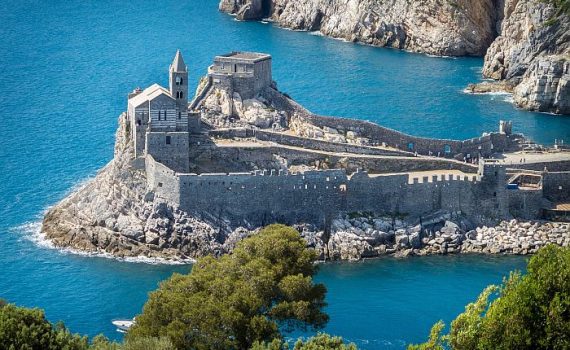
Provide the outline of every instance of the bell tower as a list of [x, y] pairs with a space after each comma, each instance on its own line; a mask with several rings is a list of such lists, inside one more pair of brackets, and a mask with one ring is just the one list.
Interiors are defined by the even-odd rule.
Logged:
[[188, 72], [187, 67], [179, 50], [177, 50], [175, 57], [169, 69], [169, 88], [171, 96], [176, 100], [177, 125], [186, 122], [187, 124], [188, 112]]

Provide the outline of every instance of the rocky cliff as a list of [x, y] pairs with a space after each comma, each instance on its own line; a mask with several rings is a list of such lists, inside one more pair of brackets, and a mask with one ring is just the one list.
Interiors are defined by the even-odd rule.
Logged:
[[248, 20], [266, 18], [283, 27], [299, 30], [318, 31], [327, 36], [379, 46], [384, 46], [437, 55], [462, 56], [466, 55], [485, 56], [483, 76], [497, 82], [470, 85], [467, 90], [478, 93], [500, 91], [513, 93], [514, 104], [523, 109], [566, 114], [570, 114], [570, 20], [567, 1], [558, 1], [558, 9], [551, 1], [527, 0], [433, 0], [420, 1], [398, 0], [381, 1], [369, 0], [220, 0], [219, 10], [236, 15], [240, 19]]
[[132, 163], [133, 155], [132, 142], [129, 142], [125, 114], [119, 118], [119, 126], [117, 130], [114, 157], [94, 178], [48, 211], [43, 220], [42, 230], [54, 245], [92, 253], [108, 253], [118, 257], [133, 257], [137, 256], [181, 260], [209, 254], [217, 255], [228, 251], [235, 240], [233, 237], [242, 233], [240, 229], [233, 232], [219, 225], [215, 228], [209, 223], [203, 220], [199, 220], [166, 204], [147, 191], [145, 172], [136, 164]]
[[483, 71], [483, 76], [492, 79], [506, 83], [508, 89], [512, 90], [514, 103], [524, 109], [565, 114], [570, 114], [570, 16], [561, 9], [557, 9], [554, 5], [533, 0], [506, 0], [503, 13], [504, 19], [500, 27], [499, 35], [489, 48], [485, 56]]
[[278, 0], [221, 0], [219, 7], [221, 11], [236, 14], [239, 19], [255, 19], [268, 18], [283, 27], [299, 30], [318, 31], [328, 36], [379, 46], [384, 46], [437, 55], [461, 56], [466, 55], [482, 56], [496, 35], [496, 23], [497, 19], [496, 0], [430, 0], [420, 1], [398, 0]]

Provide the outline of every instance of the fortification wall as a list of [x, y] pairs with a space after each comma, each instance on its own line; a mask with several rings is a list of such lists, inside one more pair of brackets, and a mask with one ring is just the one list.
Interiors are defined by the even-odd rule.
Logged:
[[147, 180], [147, 189], [150, 191], [154, 191], [157, 196], [167, 201], [174, 206], [181, 206], [180, 196], [181, 194], [180, 180], [175, 172], [164, 165], [155, 160], [150, 154], [145, 157], [145, 169]]
[[508, 198], [509, 210], [510, 215], [514, 217], [531, 220], [539, 217], [544, 203], [543, 196], [543, 192], [540, 188], [536, 190], [507, 190], [506, 193]]
[[451, 175], [417, 179], [411, 179], [405, 175], [370, 176], [366, 173], [356, 173], [349, 178], [343, 170], [327, 170], [323, 171], [310, 171], [300, 174], [287, 174], [282, 171], [221, 174], [179, 174], [181, 200], [180, 205], [183, 210], [195, 213], [206, 212], [212, 215], [235, 220], [234, 224], [244, 224], [261, 225], [276, 221], [291, 224], [304, 221], [326, 226], [327, 221], [341, 213], [368, 211], [378, 214], [411, 216], [416, 217], [442, 209], [450, 211], [462, 211], [469, 215], [479, 215], [485, 212], [494, 211], [496, 207], [494, 203], [488, 208], [481, 208], [477, 200], [480, 193], [477, 176], [473, 175], [461, 178], [456, 175]]
[[152, 155], [157, 161], [178, 172], [187, 172], [189, 168], [189, 136], [188, 132], [146, 132], [146, 146], [147, 154]]
[[554, 202], [566, 202], [570, 201], [570, 172], [548, 172], [543, 174], [543, 189], [544, 197]]
[[333, 169], [346, 169], [351, 172], [361, 169], [365, 169], [371, 173], [396, 173], [437, 170], [457, 170], [467, 173], [477, 173], [477, 167], [470, 164], [446, 159], [413, 157], [377, 156], [340, 155], [316, 151], [276, 146], [271, 147], [260, 145], [259, 147], [243, 146], [210, 148], [199, 153], [200, 158], [192, 159], [193, 164], [201, 161], [204, 165], [213, 166], [217, 160], [222, 161], [220, 170], [225, 169], [231, 169], [228, 160], [250, 164], [266, 164], [270, 161], [276, 161], [280, 159], [286, 160], [288, 165], [310, 165]]
[[544, 171], [545, 167], [548, 171], [557, 172], [561, 172], [570, 171], [570, 161], [565, 160], [563, 161], [554, 161], [546, 162], [510, 164], [505, 165], [510, 169], [521, 169], [539, 171]]
[[343, 143], [339, 143], [302, 137], [264, 130], [260, 130], [241, 128], [235, 128], [233, 129], [223, 129], [213, 130], [209, 132], [211, 136], [225, 138], [255, 138], [262, 141], [267, 141], [274, 142], [285, 145], [329, 152], [352, 153], [374, 155], [390, 155], [413, 156], [413, 152], [406, 152], [398, 150], [391, 150], [359, 145]]
[[351, 177], [348, 187], [348, 211], [370, 211], [378, 213], [397, 213], [414, 217], [428, 214], [441, 209], [451, 211], [462, 211], [468, 214], [474, 214], [476, 176], [461, 177], [457, 175], [435, 176], [419, 178], [410, 178], [406, 175], [369, 177], [364, 173], [356, 173]]
[[480, 153], [484, 156], [489, 156], [494, 152], [499, 151], [508, 145], [507, 135], [499, 134], [488, 135], [463, 141], [443, 139], [437, 139], [417, 137], [405, 134], [392, 129], [382, 127], [374, 123], [359, 120], [310, 114], [303, 116], [305, 121], [319, 127], [330, 127], [339, 130], [340, 132], [353, 131], [364, 137], [368, 138], [375, 143], [383, 143], [388, 146], [407, 151], [417, 152], [421, 154], [431, 154], [451, 157], [460, 153], [467, 154], [474, 156]]

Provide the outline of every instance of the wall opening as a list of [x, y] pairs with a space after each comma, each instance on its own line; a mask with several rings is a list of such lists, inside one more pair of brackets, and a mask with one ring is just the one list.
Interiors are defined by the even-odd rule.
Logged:
[[171, 136], [166, 136], [166, 144], [169, 145], [171, 144]]

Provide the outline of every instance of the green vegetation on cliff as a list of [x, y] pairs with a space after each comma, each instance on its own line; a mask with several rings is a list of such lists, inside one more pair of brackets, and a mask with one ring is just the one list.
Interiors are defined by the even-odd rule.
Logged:
[[[515, 271], [499, 286], [489, 286], [481, 294], [475, 302], [467, 305], [464, 313], [460, 314], [451, 324], [449, 334], [442, 336], [443, 325], [441, 321], [434, 325], [427, 343], [409, 346], [408, 350], [442, 350], [446, 347], [455, 350], [519, 349], [517, 350], [570, 349], [570, 248], [564, 248], [553, 245], [548, 245], [531, 258], [525, 275]], [[491, 302], [492, 296], [497, 296]]]
[[550, 18], [543, 23], [547, 26], [553, 25], [557, 23], [559, 18], [561, 15], [565, 15], [570, 16], [570, 0], [539, 0], [544, 3], [551, 4], [556, 10], [555, 14]]

